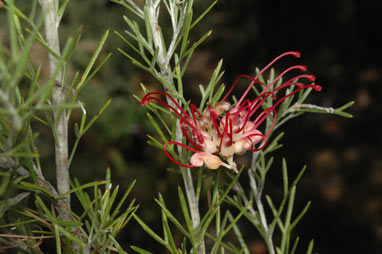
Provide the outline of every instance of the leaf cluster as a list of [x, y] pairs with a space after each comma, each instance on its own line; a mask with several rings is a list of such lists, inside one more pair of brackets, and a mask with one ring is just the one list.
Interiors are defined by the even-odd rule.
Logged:
[[[7, 43], [1, 42], [0, 49], [0, 223], [0, 252], [9, 249], [21, 250], [27, 253], [41, 253], [40, 245], [47, 239], [55, 240], [57, 253], [87, 253], [91, 251], [101, 253], [124, 253], [115, 237], [127, 223], [137, 208], [132, 200], [126, 207], [126, 200], [134, 182], [118, 202], [117, 197], [120, 188], [112, 188], [109, 169], [105, 180], [82, 184], [76, 179], [72, 182], [72, 189], [66, 193], [58, 193], [56, 189], [44, 176], [47, 168], [41, 164], [37, 139], [40, 134], [36, 131], [43, 125], [51, 131], [51, 140], [57, 143], [56, 125], [60, 115], [65, 115], [68, 122], [74, 109], [82, 113], [80, 123], [74, 126], [75, 141], [66, 164], [70, 167], [80, 139], [110, 104], [110, 100], [89, 120], [84, 106], [79, 99], [80, 93], [111, 56], [109, 53], [103, 60], [98, 59], [110, 32], [105, 32], [84, 70], [71, 74], [70, 69], [71, 60], [81, 36], [81, 28], [65, 41], [63, 49], [59, 54], [50, 47], [41, 32], [46, 14], [41, 9], [37, 0], [29, 1], [28, 6], [29, 13], [24, 13], [13, 0], [5, 0], [1, 12], [7, 14], [7, 20], [9, 39]], [[43, 64], [37, 65], [32, 53], [36, 45], [40, 46], [45, 54], [54, 59], [57, 65], [54, 70]], [[82, 206], [82, 213], [78, 215], [65, 206], [63, 199], [74, 194]], [[54, 7], [59, 22], [62, 18], [69, 0], [62, 1], [54, 0]], [[59, 104], [52, 103], [52, 95], [58, 86], [64, 93], [64, 100]], [[94, 190], [92, 198], [84, 191], [91, 186]], [[103, 191], [99, 185], [107, 185]], [[49, 76], [45, 74], [51, 72]]]

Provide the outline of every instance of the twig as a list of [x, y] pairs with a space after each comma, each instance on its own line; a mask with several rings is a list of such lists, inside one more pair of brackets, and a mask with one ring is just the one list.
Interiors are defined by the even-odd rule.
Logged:
[[[54, 110], [55, 126], [54, 125], [56, 136], [55, 145], [57, 190], [60, 195], [70, 190], [70, 180], [68, 164], [68, 125], [66, 117], [66, 110]], [[58, 56], [60, 56], [60, 49], [58, 32], [59, 22], [57, 13], [54, 7], [54, 0], [39, 0], [45, 16], [45, 31], [47, 44], [52, 51]], [[60, 69], [55, 77], [55, 85], [52, 92], [52, 103], [59, 106], [63, 104], [65, 99], [65, 89], [62, 83], [63, 75], [62, 71]], [[58, 59], [53, 54], [49, 54], [50, 75], [52, 78], [56, 71], [58, 63]], [[63, 200], [66, 207], [70, 210], [70, 195], [67, 195]], [[64, 219], [70, 219], [66, 215]]]
[[296, 103], [288, 109], [284, 114], [284, 115], [288, 113], [299, 111], [303, 109], [309, 109], [320, 110], [326, 113], [330, 114], [334, 113], [335, 109], [332, 107], [324, 107], [311, 104], [304, 104]]
[[175, 11], [176, 13], [178, 9], [179, 11], [179, 7], [175, 7], [173, 2], [170, 2], [170, 8], [169, 13], [171, 17], [172, 24], [173, 30], [173, 35], [167, 52], [166, 59], [167, 63], [169, 62], [171, 58], [174, 53], [176, 47], [176, 43], [183, 26], [185, 17], [186, 15], [187, 7], [187, 3], [183, 2], [183, 5], [181, 9], [181, 14], [178, 20], [176, 18]]
[[262, 182], [258, 184], [257, 185], [256, 179], [254, 175], [254, 173], [257, 169], [256, 165], [259, 152], [254, 152], [252, 156], [251, 168], [248, 171], [248, 173], [250, 181], [250, 186], [252, 191], [254, 195], [255, 202], [257, 206], [260, 217], [261, 225], [264, 231], [263, 233], [263, 237], [265, 241], [268, 248], [270, 254], [275, 254], [275, 248], [273, 243], [272, 234], [269, 229], [264, 208], [261, 197], [262, 197], [262, 186], [258, 186], [265, 184]]
[[139, 7], [133, 0], [125, 0], [126, 2], [132, 6], [137, 13], [141, 15], [142, 18], [144, 18], [144, 13]]

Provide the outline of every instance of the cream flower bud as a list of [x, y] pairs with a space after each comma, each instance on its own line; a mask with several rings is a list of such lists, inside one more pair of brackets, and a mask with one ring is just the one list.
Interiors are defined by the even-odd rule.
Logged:
[[216, 152], [217, 152], [217, 148], [215, 144], [212, 140], [206, 139], [205, 138], [203, 146], [203, 150], [208, 153], [212, 154]]
[[247, 132], [254, 128], [255, 124], [251, 121], [247, 121], [244, 127], [244, 132]]
[[248, 121], [244, 127], [244, 134], [241, 136], [244, 138], [249, 138], [252, 142], [252, 144], [256, 144], [263, 140], [263, 136], [261, 132], [257, 129], [256, 130], [255, 125], [253, 122], [249, 121]]
[[223, 101], [221, 101], [217, 103], [213, 109], [214, 111], [217, 115], [221, 115], [225, 112], [230, 110], [231, 108], [231, 104], [229, 102]]
[[231, 156], [235, 153], [235, 147], [234, 145], [226, 146], [223, 141], [223, 143], [220, 150], [220, 154], [226, 157]]
[[193, 154], [190, 159], [190, 163], [194, 166], [199, 167], [203, 166], [203, 164], [205, 164], [207, 168], [215, 170], [216, 169], [220, 167], [218, 166], [223, 166], [229, 168], [231, 167], [227, 164], [222, 162], [218, 156], [213, 155], [206, 152], [197, 152]]
[[256, 144], [262, 141], [264, 136], [263, 135], [259, 130], [255, 129], [254, 129], [250, 131], [245, 133], [246, 134], [242, 136], [245, 137], [247, 137], [251, 139], [252, 143], [252, 144]]
[[252, 143], [250, 139], [246, 138], [241, 138], [234, 144], [235, 148], [235, 154], [242, 154], [244, 153], [251, 148], [253, 143]]
[[199, 129], [206, 130], [208, 129], [211, 128], [212, 123], [210, 119], [211, 118], [203, 117], [198, 121], [198, 126], [201, 128]]

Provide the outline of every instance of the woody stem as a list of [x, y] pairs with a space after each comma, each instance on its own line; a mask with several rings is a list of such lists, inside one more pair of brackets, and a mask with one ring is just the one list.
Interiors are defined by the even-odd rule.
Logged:
[[[57, 189], [59, 195], [69, 191], [70, 189], [70, 183], [68, 163], [68, 124], [65, 110], [58, 109], [53, 111], [55, 123], [53, 132], [55, 137], [55, 153], [56, 167]], [[47, 44], [52, 51], [56, 53], [56, 55], [60, 56], [60, 49], [58, 32], [59, 20], [55, 9], [54, 0], [39, 0], [45, 16], [45, 31]], [[55, 79], [55, 84], [52, 93], [52, 104], [59, 106], [63, 104], [65, 99], [65, 89], [62, 83], [63, 75], [61, 70], [57, 72], [58, 64], [58, 60], [54, 55], [50, 54], [49, 55], [50, 76]], [[68, 194], [62, 201], [63, 205], [67, 211], [70, 211], [70, 197]], [[70, 219], [70, 212], [64, 212], [63, 216], [65, 220]]]

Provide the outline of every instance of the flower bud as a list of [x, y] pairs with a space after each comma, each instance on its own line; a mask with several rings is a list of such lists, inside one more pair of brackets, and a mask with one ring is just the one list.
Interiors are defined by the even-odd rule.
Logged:
[[230, 144], [232, 145], [226, 146], [223, 141], [222, 147], [221, 145], [220, 153], [221, 155], [226, 157], [231, 156], [235, 153], [235, 149], [234, 145]]
[[198, 122], [198, 125], [200, 129], [205, 130], [210, 129], [212, 124], [212, 122], [210, 118], [208, 116], [208, 118], [203, 116]]
[[215, 170], [216, 169], [220, 167], [218, 166], [224, 166], [228, 168], [230, 168], [231, 167], [227, 164], [222, 162], [218, 156], [213, 155], [206, 152], [197, 152], [192, 155], [190, 159], [190, 163], [194, 166], [199, 167], [203, 166], [203, 164], [205, 164], [207, 168]]
[[208, 139], [206, 139], [203, 145], [203, 150], [208, 153], [212, 154], [216, 152], [217, 152], [217, 148], [215, 144], [212, 140]]
[[230, 110], [231, 108], [231, 104], [229, 102], [223, 101], [221, 101], [217, 103], [213, 109], [214, 111], [217, 115], [221, 115], [225, 112]]
[[252, 142], [247, 138], [242, 138], [239, 140], [234, 144], [235, 148], [235, 154], [243, 154], [252, 147]]

